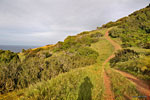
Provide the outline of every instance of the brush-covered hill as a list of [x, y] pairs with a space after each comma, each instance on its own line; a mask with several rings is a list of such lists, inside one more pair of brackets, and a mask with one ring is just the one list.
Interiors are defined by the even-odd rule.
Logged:
[[126, 17], [120, 19], [115, 22], [111, 22], [102, 26], [102, 27], [106, 28], [110, 28], [111, 26], [111, 30], [109, 32], [110, 37], [115, 38], [113, 39], [117, 40], [119, 39], [118, 43], [125, 49], [117, 52], [115, 57], [109, 62], [111, 62], [110, 66], [115, 67], [121, 70], [129, 72], [138, 76], [141, 78], [148, 79], [149, 81], [150, 77], [149, 78], [150, 74], [150, 5], [145, 8], [139, 10], [133, 13]]
[[[25, 100], [89, 100], [105, 100], [105, 97], [107, 97], [107, 93], [105, 93], [105, 85], [103, 77], [104, 71], [108, 69], [111, 70], [109, 67], [125, 71], [130, 73], [142, 79], [150, 80], [150, 28], [150, 6], [146, 7], [133, 13], [126, 17], [120, 19], [115, 22], [110, 22], [92, 31], [86, 31], [79, 34], [75, 36], [68, 36], [63, 42], [59, 42], [54, 45], [49, 45], [42, 47], [33, 49], [25, 50], [19, 53], [16, 53], [9, 51], [0, 50], [0, 95], [1, 93], [0, 99], [9, 100], [18, 100], [16, 99]], [[114, 93], [115, 100], [126, 100], [128, 94], [129, 98], [130, 97], [141, 94], [131, 82], [124, 77], [117, 73], [113, 71], [108, 71], [108, 76], [112, 78], [110, 78], [112, 88], [111, 88]], [[101, 67], [105, 61], [115, 50], [111, 43], [106, 39], [105, 34], [109, 30], [110, 38], [115, 41], [122, 46], [123, 49], [115, 53], [115, 57], [110, 60], [110, 62], [105, 65], [105, 69]]]
[[110, 36], [114, 38], [120, 38], [122, 41], [122, 47], [138, 47], [148, 49], [150, 49], [150, 6], [147, 6], [147, 7], [133, 13], [126, 17], [124, 17], [120, 19], [115, 22], [110, 22], [102, 26], [103, 28], [107, 28], [114, 27], [110, 32]]
[[14, 53], [10, 51], [5, 51], [1, 50], [0, 53], [0, 93], [6, 93], [13, 90], [27, 87], [31, 84], [44, 80], [48, 80], [58, 75], [58, 74], [67, 72], [73, 69], [88, 66], [96, 63], [97, 61], [96, 60], [99, 54], [94, 50], [90, 48], [90, 45], [99, 41], [99, 38], [103, 36], [104, 35], [100, 32], [96, 30], [96, 31], [87, 32], [83, 32], [75, 36], [69, 36], [63, 41], [65, 42], [59, 42], [55, 45], [47, 45], [47, 46], [34, 49], [24, 50], [20, 53]]

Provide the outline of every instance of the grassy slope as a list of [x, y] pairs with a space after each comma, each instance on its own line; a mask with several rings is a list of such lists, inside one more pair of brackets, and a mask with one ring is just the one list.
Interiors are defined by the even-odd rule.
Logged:
[[111, 66], [113, 67], [123, 71], [125, 71], [136, 76], [137, 77], [145, 80], [150, 81], [150, 60], [150, 22], [150, 6], [147, 6], [147, 7], [134, 12], [128, 16], [120, 19], [118, 21], [104, 25], [104, 27], [113, 27], [111, 31], [110, 29], [110, 36], [115, 37], [117, 37], [112, 39], [116, 41], [116, 42], [122, 45], [124, 49], [130, 49], [136, 51], [139, 55], [140, 56], [135, 59], [130, 59], [126, 61], [121, 61], [117, 62], [115, 66]]
[[[69, 72], [62, 74], [58, 75], [57, 77], [45, 82], [42, 82], [35, 85], [31, 86], [27, 89], [21, 90], [17, 92], [8, 93], [5, 97], [6, 100], [11, 98], [15, 100], [16, 99], [20, 97], [18, 96], [25, 95], [21, 98], [23, 98], [27, 99], [27, 97], [31, 97], [33, 99], [38, 99], [36, 98], [45, 99], [48, 97], [50, 97], [54, 99], [74, 100], [81, 96], [80, 94], [87, 96], [87, 95], [83, 93], [79, 93], [87, 89], [89, 89], [90, 90], [88, 92], [90, 97], [90, 93], [93, 100], [98, 100], [103, 98], [103, 93], [104, 89], [103, 85], [102, 70], [101, 66], [105, 59], [112, 53], [113, 49], [113, 48], [109, 42], [107, 41], [102, 37], [98, 43], [92, 44], [92, 46], [90, 47], [99, 52], [100, 55], [97, 60], [98, 63], [94, 65], [84, 68], [80, 68], [72, 70]], [[88, 88], [83, 84], [90, 82]], [[94, 88], [89, 88], [90, 86]], [[105, 30], [102, 31], [105, 32]]]
[[[101, 40], [90, 47], [92, 48], [99, 52], [100, 56], [97, 60], [98, 62], [98, 63], [92, 66], [88, 66], [90, 67], [76, 69], [64, 74], [61, 74], [57, 77], [44, 83], [43, 82], [29, 88], [26, 93], [26, 97], [31, 96], [33, 100], [34, 98], [47, 99], [46, 97], [50, 97], [54, 99], [73, 100], [75, 100], [80, 97], [79, 93], [83, 91], [85, 92], [81, 94], [83, 98], [84, 97], [88, 97], [87, 94], [91, 95], [91, 96], [93, 100], [102, 100], [103, 96], [103, 91], [104, 91], [102, 74], [101, 65], [106, 58], [112, 53], [112, 46], [109, 44], [110, 43], [103, 38]], [[90, 79], [89, 80], [89, 82], [86, 81], [86, 78]], [[90, 85], [86, 87], [86, 84]], [[90, 90], [90, 87], [94, 87], [92, 88]], [[89, 90], [86, 92], [84, 91]], [[32, 90], [34, 91], [31, 91]], [[47, 96], [44, 96], [45, 95]]]
[[[84, 97], [85, 99], [90, 98], [92, 98], [92, 100], [103, 100], [105, 88], [103, 82], [103, 74], [101, 65], [112, 53], [114, 49], [112, 45], [103, 37], [101, 38], [100, 38], [99, 42], [92, 44], [91, 47], [93, 49], [99, 53], [99, 56], [97, 60], [97, 64], [92, 65], [88, 67], [75, 69], [70, 71], [66, 73], [61, 74], [50, 80], [37, 83], [37, 84], [32, 85], [31, 84], [29, 88], [17, 91], [12, 92], [4, 95], [0, 97], [1, 98], [5, 100], [14, 100], [18, 99], [23, 100], [29, 99], [30, 100], [38, 100], [36, 99], [43, 100], [47, 100], [51, 98], [53, 100], [60, 100], [58, 99], [67, 100], [78, 100], [82, 99], [79, 97]], [[133, 96], [138, 94], [135, 87], [123, 77], [112, 71], [111, 74], [109, 72], [109, 77], [111, 77], [112, 87], [113, 92], [115, 93], [116, 99], [120, 100], [121, 99], [119, 98], [124, 99], [124, 96], [121, 96], [125, 93], [132, 93], [128, 96]], [[124, 83], [124, 85], [117, 87], [120, 83], [121, 84]], [[118, 93], [123, 94], [120, 96], [118, 96]], [[104, 34], [106, 30], [107, 29], [101, 31], [103, 31]], [[107, 66], [106, 70], [110, 70]], [[127, 89], [125, 88], [128, 87]], [[116, 78], [117, 76], [117, 80]]]
[[[122, 18], [122, 22], [121, 20], [113, 23], [117, 24], [111, 28], [115, 30], [117, 30], [113, 33], [116, 34], [117, 38], [111, 38], [121, 45], [125, 44], [129, 44], [132, 46], [123, 46], [124, 49], [130, 49], [135, 51], [139, 54], [139, 58], [137, 58], [134, 60], [129, 60], [125, 62], [119, 62], [118, 65], [117, 65], [113, 67], [127, 72], [134, 75], [139, 78], [146, 80], [150, 80], [149, 74], [150, 68], [149, 64], [150, 58], [150, 49], [145, 47], [146, 43], [148, 46], [150, 42], [150, 37], [149, 33], [150, 33], [148, 30], [150, 30], [149, 24], [150, 18], [150, 7], [146, 7], [133, 13], [129, 16], [125, 18]], [[121, 23], [117, 25], [118, 22], [120, 22]], [[126, 27], [121, 27], [124, 25]], [[135, 61], [136, 67], [134, 64]], [[125, 70], [124, 67], [127, 67]], [[139, 70], [134, 70], [134, 69], [138, 69]], [[124, 31], [119, 31], [122, 30]], [[148, 60], [149, 60], [149, 61], [145, 61]]]
[[[136, 51], [139, 55], [140, 53], [140, 58], [142, 58], [146, 57], [146, 53], [147, 54], [149, 55], [150, 53], [150, 49], [146, 49], [138, 47], [125, 47], [122, 49], [128, 49]], [[133, 71], [129, 70], [124, 70], [120, 68], [116, 67], [113, 68], [118, 69], [129, 73], [139, 78], [144, 80], [149, 81], [150, 78], [149, 75], [144, 74], [146, 75]], [[110, 38], [116, 42], [121, 45], [122, 41], [121, 42], [120, 38]], [[124, 66], [125, 64], [128, 65], [128, 61], [127, 64], [125, 61]], [[136, 63], [137, 63], [137, 62], [136, 61]], [[142, 66], [141, 65], [141, 67], [142, 67]]]

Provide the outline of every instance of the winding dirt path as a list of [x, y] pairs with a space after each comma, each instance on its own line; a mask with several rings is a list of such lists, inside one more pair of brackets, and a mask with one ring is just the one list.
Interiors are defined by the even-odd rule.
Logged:
[[[112, 40], [111, 39], [109, 36], [109, 29], [105, 34], [105, 38], [114, 46], [115, 50], [114, 52], [116, 52], [118, 50], [122, 49], [121, 46]], [[113, 55], [114, 55], [114, 54], [113, 53]]]
[[[147, 100], [150, 100], [150, 85], [149, 85], [144, 81], [139, 79], [132, 75], [125, 72], [119, 71], [121, 70], [115, 70], [114, 68], [114, 70], [122, 75], [132, 82], [137, 87], [138, 91], [142, 93], [143, 94], [148, 97]], [[104, 78], [105, 90], [106, 88], [105, 92], [105, 96], [106, 95], [108, 96], [104, 99], [107, 100], [114, 100], [114, 96], [112, 91], [111, 90], [111, 86], [109, 78], [104, 70], [104, 66], [105, 66], [108, 61], [109, 63], [109, 60], [115, 56], [113, 52], [113, 54], [111, 56], [106, 59], [102, 66], [103, 68], [104, 74]], [[109, 29], [105, 34], [105, 36], [106, 40], [107, 40], [113, 45], [115, 50], [113, 51], [116, 52], [118, 50], [122, 49], [121, 46], [112, 40], [111, 39], [109, 36]]]
[[111, 90], [111, 84], [110, 80], [105, 71], [104, 72], [103, 79], [104, 81], [105, 91], [104, 95], [105, 93], [104, 100], [114, 100], [114, 95], [112, 91]]
[[[105, 96], [107, 97], [103, 97], [106, 99], [104, 100], [114, 100], [114, 95], [112, 91], [111, 90], [111, 83], [109, 78], [108, 75], [107, 75], [105, 70], [104, 69], [104, 68], [107, 62], [108, 63], [110, 60], [111, 59], [115, 56], [113, 52], [113, 54], [111, 56], [106, 59], [102, 66], [103, 68], [104, 75], [103, 76], [105, 88]], [[107, 40], [113, 45], [115, 50], [113, 51], [115, 52], [120, 49], [121, 49], [121, 46], [116, 43], [112, 40], [111, 39], [109, 36], [108, 30], [105, 34], [105, 39]]]

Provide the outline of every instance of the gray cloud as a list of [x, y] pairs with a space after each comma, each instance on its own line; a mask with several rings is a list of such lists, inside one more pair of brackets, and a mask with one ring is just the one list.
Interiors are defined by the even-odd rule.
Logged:
[[149, 0], [94, 0], [1, 0], [0, 3], [0, 44], [11, 44], [16, 45], [14, 44], [23, 45], [45, 45], [55, 43], [58, 41], [63, 40], [66, 36], [70, 35], [74, 35], [82, 31], [91, 30], [96, 28], [96, 27], [106, 23], [106, 22], [118, 20], [116, 19], [126, 16], [134, 11], [142, 8], [149, 4]]

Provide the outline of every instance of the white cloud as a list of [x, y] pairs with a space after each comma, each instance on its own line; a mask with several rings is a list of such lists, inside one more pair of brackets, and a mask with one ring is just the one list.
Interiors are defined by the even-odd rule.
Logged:
[[76, 34], [82, 31], [95, 29], [98, 26], [100, 26], [105, 23], [112, 20], [115, 20], [122, 17], [127, 15], [134, 11], [144, 7], [150, 2], [147, 0], [92, 0], [1, 0], [0, 3], [0, 44], [17, 44], [22, 45], [20, 44], [27, 45], [45, 45], [53, 43], [57, 43], [55, 42], [62, 40], [67, 36]]

